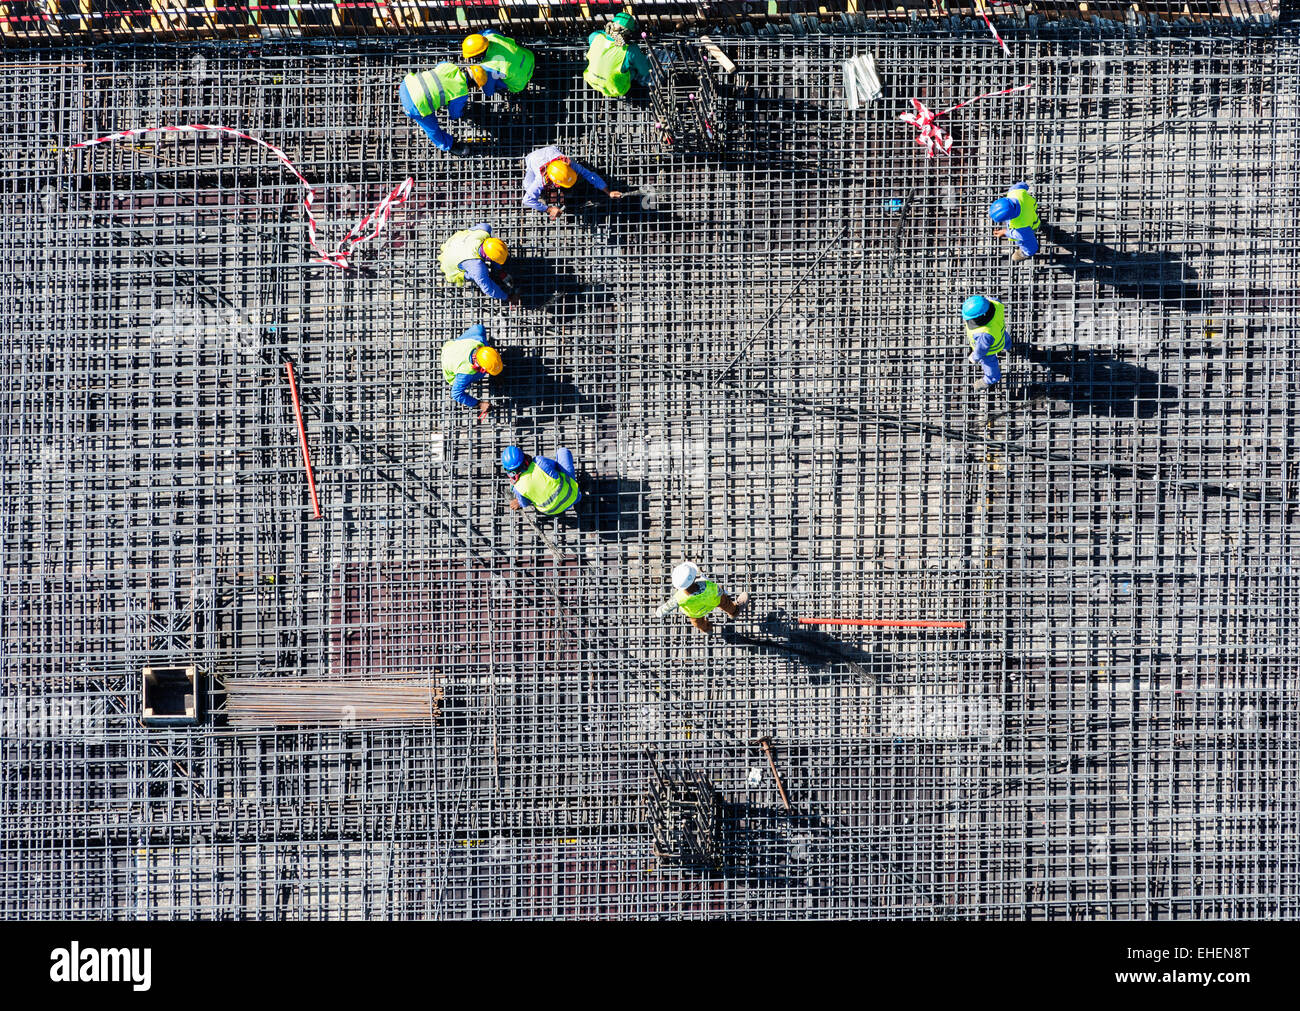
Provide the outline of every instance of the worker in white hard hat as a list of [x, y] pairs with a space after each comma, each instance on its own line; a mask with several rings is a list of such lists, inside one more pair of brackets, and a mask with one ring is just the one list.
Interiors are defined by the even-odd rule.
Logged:
[[703, 632], [713, 632], [713, 627], [707, 617], [714, 609], [720, 608], [731, 618], [735, 619], [748, 600], [748, 593], [743, 592], [734, 600], [719, 588], [715, 581], [701, 579], [698, 567], [690, 562], [683, 562], [672, 571], [672, 583], [676, 591], [670, 599], [658, 608], [657, 617], [663, 617], [679, 607], [687, 616], [694, 627]]

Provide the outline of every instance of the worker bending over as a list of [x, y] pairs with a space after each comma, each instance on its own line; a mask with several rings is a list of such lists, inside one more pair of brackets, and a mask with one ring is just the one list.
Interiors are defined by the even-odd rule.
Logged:
[[485, 295], [497, 300], [518, 304], [518, 299], [508, 293], [502, 285], [506, 280], [505, 275], [497, 269], [507, 261], [508, 250], [504, 242], [492, 236], [488, 223], [480, 223], [469, 229], [456, 232], [440, 246], [438, 263], [447, 279], [458, 287], [463, 287], [467, 279], [472, 280]]
[[581, 177], [587, 184], [614, 199], [622, 198], [621, 191], [611, 191], [603, 179], [577, 161], [566, 156], [558, 147], [551, 145], [533, 151], [525, 157], [524, 206], [548, 214], [553, 221], [563, 212], [564, 195], [561, 189], [571, 189]]
[[428, 137], [440, 151], [451, 153], [456, 142], [438, 123], [437, 112], [445, 108], [450, 121], [462, 117], [469, 93], [468, 84], [464, 73], [452, 63], [444, 62], [436, 65], [432, 70], [407, 74], [399, 88], [399, 97], [403, 111], [418, 123]]
[[694, 627], [703, 632], [710, 632], [714, 629], [707, 616], [715, 609], [720, 608], [731, 618], [735, 619], [748, 600], [748, 593], [742, 592], [734, 601], [713, 581], [701, 581], [698, 567], [691, 562], [683, 562], [672, 571], [672, 583], [676, 591], [672, 598], [657, 609], [657, 617], [663, 617], [678, 607], [685, 613]]
[[975, 384], [977, 389], [986, 390], [996, 384], [1001, 378], [1001, 367], [997, 355], [1007, 350], [1011, 342], [1006, 333], [1004, 304], [980, 295], [975, 295], [966, 299], [961, 310], [972, 352], [969, 360], [982, 367], [983, 375]]
[[569, 449], [559, 448], [555, 461], [542, 457], [530, 457], [517, 446], [509, 446], [502, 452], [501, 463], [515, 488], [509, 507], [516, 510], [530, 504], [545, 515], [557, 515], [577, 504], [583, 498], [578, 486], [573, 456]]
[[453, 401], [469, 408], [479, 407], [478, 420], [482, 420], [492, 406], [489, 401], [476, 399], [469, 391], [469, 387], [488, 376], [497, 376], [503, 371], [503, 363], [499, 352], [486, 344], [486, 333], [483, 324], [474, 324], [465, 330], [460, 338], [446, 342], [441, 349], [441, 363], [445, 380], [450, 384]]
[[634, 43], [628, 41], [627, 36], [635, 24], [633, 17], [624, 12], [614, 15], [604, 31], [592, 32], [588, 37], [587, 65], [583, 76], [586, 83], [608, 97], [624, 97], [630, 89], [633, 79], [643, 84], [650, 81], [650, 66], [645, 56]]
[[501, 91], [520, 93], [527, 87], [533, 75], [535, 60], [533, 52], [509, 38], [491, 29], [467, 36], [462, 42], [462, 54], [466, 62], [477, 58], [479, 62], [468, 67], [468, 74], [481, 89], [486, 99]]
[[997, 199], [990, 207], [989, 215], [994, 224], [1005, 226], [994, 231], [995, 237], [1006, 237], [1015, 247], [1011, 257], [1012, 262], [1020, 262], [1029, 258], [1039, 251], [1039, 243], [1035, 231], [1041, 224], [1037, 211], [1037, 201], [1029, 192], [1027, 182], [1015, 182], [1004, 198]]

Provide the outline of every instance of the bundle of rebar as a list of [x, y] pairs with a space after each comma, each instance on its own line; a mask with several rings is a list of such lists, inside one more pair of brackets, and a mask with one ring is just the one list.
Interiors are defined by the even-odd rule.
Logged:
[[442, 690], [431, 682], [327, 682], [305, 679], [234, 679], [228, 683], [226, 711], [230, 724], [240, 726], [272, 726], [310, 724], [330, 724], [349, 726], [354, 724], [403, 723], [437, 719]]

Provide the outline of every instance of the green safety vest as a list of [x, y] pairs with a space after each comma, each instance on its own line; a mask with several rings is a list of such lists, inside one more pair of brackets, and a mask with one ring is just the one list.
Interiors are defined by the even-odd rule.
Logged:
[[428, 116], [460, 97], [468, 95], [468, 85], [463, 72], [452, 63], [444, 62], [438, 64], [430, 71], [408, 74], [403, 80], [411, 99], [422, 116]]
[[535, 58], [533, 53], [513, 40], [498, 34], [486, 35], [488, 47], [480, 61], [481, 65], [504, 76], [508, 90], [513, 93], [521, 92], [529, 83], [533, 74]]
[[[1040, 227], [1040, 221], [1036, 210], [1037, 206], [1036, 198], [1031, 195], [1028, 190], [1019, 189], [1008, 191], [1007, 198], [1018, 202], [1020, 209], [1019, 214], [1004, 226], [1009, 229], [1036, 228]], [[1015, 241], [1013, 237], [1008, 236], [1009, 241]]]
[[439, 266], [448, 280], [458, 286], [464, 286], [466, 278], [465, 272], [460, 265], [464, 262], [478, 257], [484, 240], [491, 236], [489, 232], [482, 230], [471, 230], [467, 229], [455, 233], [440, 247], [438, 261]]
[[675, 598], [681, 609], [688, 616], [694, 618], [703, 618], [719, 606], [721, 597], [720, 590], [716, 582], [707, 581], [700, 592], [691, 595], [684, 590], [677, 590]]
[[478, 371], [471, 360], [474, 352], [484, 343], [474, 338], [461, 338], [444, 343], [441, 353], [441, 361], [444, 377], [448, 383], [452, 383], [457, 375], [474, 374]]
[[573, 505], [577, 499], [579, 491], [577, 482], [562, 471], [560, 478], [553, 478], [546, 474], [533, 460], [518, 477], [514, 484], [515, 488], [536, 507], [539, 512], [548, 515], [555, 515], [561, 513]]
[[972, 351], [976, 350], [976, 342], [978, 335], [988, 332], [992, 337], [989, 349], [989, 354], [996, 354], [1002, 352], [1005, 348], [1005, 316], [1004, 305], [994, 300], [989, 300], [994, 307], [994, 315], [989, 322], [981, 326], [973, 327], [967, 325], [966, 330]]
[[631, 75], [623, 70], [627, 49], [625, 44], [614, 40], [602, 33], [591, 43], [587, 55], [587, 65], [583, 78], [588, 84], [608, 97], [620, 97], [627, 94], [631, 86]]

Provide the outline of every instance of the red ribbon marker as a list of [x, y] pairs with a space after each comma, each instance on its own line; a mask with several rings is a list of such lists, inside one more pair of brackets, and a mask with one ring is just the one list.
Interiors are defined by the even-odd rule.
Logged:
[[[283, 150], [255, 137], [226, 126], [199, 124], [188, 124], [134, 129], [103, 136], [73, 145], [67, 150], [74, 150], [143, 136], [155, 133], [204, 132], [224, 133], [239, 139], [249, 141], [271, 152], [281, 163], [306, 189], [303, 201], [310, 247], [318, 257], [310, 262], [332, 265], [341, 268], [348, 267], [348, 258], [357, 245], [375, 238], [385, 227], [393, 209], [407, 201], [414, 184], [413, 177], [407, 177], [405, 181], [397, 186], [364, 218], [357, 223], [339, 243], [333, 251], [327, 252], [321, 250], [317, 242], [317, 222], [312, 210], [317, 190], [301, 173]], [[373, 228], [367, 233], [363, 233], [373, 222]]]
[[305, 430], [304, 422], [292, 363], [286, 359], [285, 363], [296, 417], [296, 421], [312, 506], [314, 518], [320, 519], [321, 514]]
[[800, 617], [797, 622], [802, 625], [832, 625], [911, 628], [951, 628], [966, 629], [966, 622], [962, 621], [908, 620], [895, 621], [870, 619], [830, 619], [804, 618]]
[[952, 137], [935, 124], [935, 120], [983, 98], [998, 97], [1034, 88], [1032, 83], [974, 97], [937, 113], [931, 110], [916, 98], [910, 99], [915, 112], [900, 114], [900, 120], [916, 127], [919, 132], [915, 143], [926, 148], [926, 156], [933, 159], [936, 151], [949, 155], [953, 142]]

